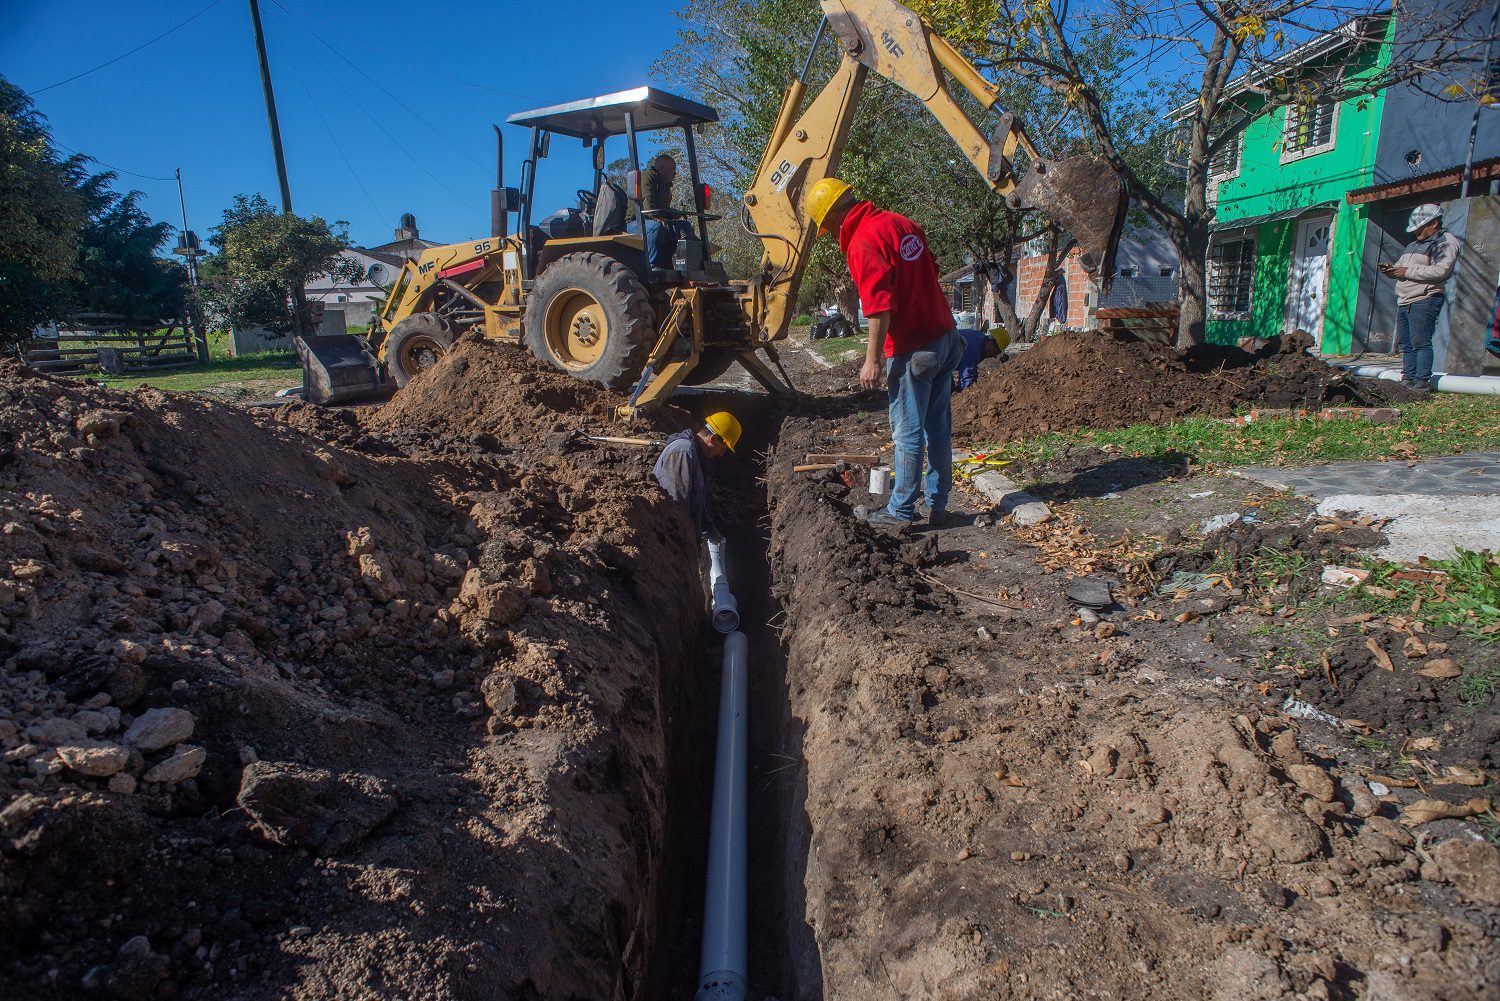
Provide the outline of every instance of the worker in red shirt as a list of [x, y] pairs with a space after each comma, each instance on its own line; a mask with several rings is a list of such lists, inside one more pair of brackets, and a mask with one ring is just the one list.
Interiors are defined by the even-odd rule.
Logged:
[[870, 325], [865, 359], [860, 375], [861, 386], [870, 390], [880, 385], [880, 355], [884, 354], [889, 417], [895, 452], [893, 490], [886, 508], [865, 515], [868, 524], [882, 527], [909, 528], [915, 517], [915, 506], [924, 487], [924, 444], [926, 463], [925, 491], [930, 525], [945, 525], [952, 476], [951, 419], [952, 377], [964, 352], [964, 342], [957, 332], [949, 304], [938, 283], [938, 267], [922, 228], [910, 219], [857, 199], [850, 185], [835, 177], [818, 180], [808, 190], [804, 208], [822, 233], [836, 233]]

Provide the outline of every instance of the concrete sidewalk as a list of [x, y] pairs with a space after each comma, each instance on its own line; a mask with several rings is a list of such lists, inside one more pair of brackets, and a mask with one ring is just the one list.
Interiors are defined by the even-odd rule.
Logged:
[[1500, 551], [1500, 453], [1484, 452], [1411, 461], [1377, 462], [1346, 462], [1296, 469], [1249, 467], [1231, 469], [1230, 473], [1315, 499], [1319, 514], [1349, 513], [1391, 520], [1384, 530], [1389, 542], [1374, 553], [1381, 558], [1398, 562], [1414, 562], [1420, 557], [1451, 558], [1457, 548]]

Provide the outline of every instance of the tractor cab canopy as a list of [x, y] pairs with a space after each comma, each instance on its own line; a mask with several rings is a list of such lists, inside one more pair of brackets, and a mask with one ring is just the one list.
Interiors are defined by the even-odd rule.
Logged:
[[[719, 120], [717, 112], [709, 106], [650, 87], [639, 88], [516, 114], [509, 117], [508, 123], [587, 140], [595, 140], [617, 135], [674, 127], [685, 127]], [[627, 123], [627, 112], [632, 120]]]
[[[702, 273], [707, 266], [708, 222], [720, 217], [709, 212], [711, 190], [701, 182], [694, 139], [695, 126], [720, 121], [715, 108], [648, 86], [512, 115], [507, 123], [531, 129], [530, 151], [523, 165], [520, 201], [522, 239], [526, 242], [528, 262], [537, 262], [540, 242], [585, 237], [619, 236], [629, 232], [652, 242], [640, 271], [660, 278], [666, 273]], [[532, 226], [531, 210], [539, 161], [547, 157], [553, 134], [580, 140], [593, 151], [593, 183], [578, 190], [579, 208], [562, 208]], [[689, 195], [679, 207], [643, 207], [643, 175], [638, 135], [664, 130], [680, 130], [680, 153], [685, 156]], [[627, 173], [622, 183], [606, 175], [605, 140], [625, 135]]]

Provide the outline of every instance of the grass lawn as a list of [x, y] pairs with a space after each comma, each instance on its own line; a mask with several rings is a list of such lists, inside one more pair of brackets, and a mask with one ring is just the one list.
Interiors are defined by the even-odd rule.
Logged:
[[1054, 433], [994, 447], [988, 452], [1019, 461], [1041, 463], [1049, 460], [1070, 446], [1093, 446], [1125, 455], [1180, 462], [1188, 458], [1197, 466], [1258, 465], [1294, 465], [1343, 460], [1390, 459], [1480, 451], [1500, 451], [1500, 398], [1443, 393], [1401, 406], [1402, 420], [1395, 425], [1378, 425], [1355, 419], [1268, 419], [1241, 426], [1206, 418], [1187, 418], [1163, 425], [1139, 424], [1116, 430]]
[[233, 399], [260, 399], [274, 397], [279, 389], [302, 384], [300, 366], [295, 352], [264, 352], [236, 357], [212, 356], [208, 363], [140, 376], [111, 376], [96, 372], [87, 376], [87, 381], [104, 384], [112, 388], [129, 389], [147, 386], [162, 390], [200, 392]]

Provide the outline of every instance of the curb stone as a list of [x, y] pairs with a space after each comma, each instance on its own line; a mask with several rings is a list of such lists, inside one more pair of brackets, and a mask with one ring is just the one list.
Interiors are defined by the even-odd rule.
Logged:
[[1053, 516], [1047, 504], [1021, 489], [1018, 484], [1003, 474], [993, 471], [985, 471], [972, 475], [969, 479], [981, 493], [998, 506], [1003, 515], [1010, 515], [1015, 524], [1028, 527], [1043, 523]]

